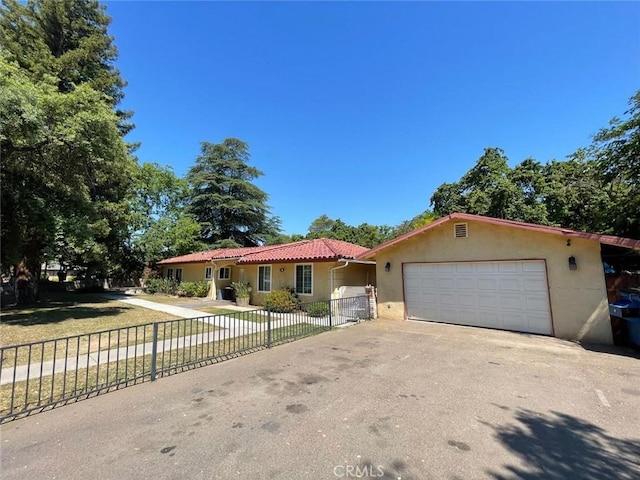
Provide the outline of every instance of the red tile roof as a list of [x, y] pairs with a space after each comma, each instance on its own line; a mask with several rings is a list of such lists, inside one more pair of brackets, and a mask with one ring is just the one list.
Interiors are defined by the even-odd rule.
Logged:
[[367, 259], [375, 257], [375, 254], [401, 242], [452, 220], [460, 220], [475, 221], [492, 224], [524, 229], [557, 235], [561, 235], [570, 238], [582, 238], [594, 240], [604, 244], [636, 249], [640, 249], [640, 240], [614, 236], [589, 233], [576, 231], [560, 227], [546, 226], [509, 220], [506, 220], [483, 216], [461, 213], [452, 213], [413, 231], [398, 237], [371, 249], [358, 256], [359, 259]]
[[210, 262], [214, 260], [229, 259], [238, 259], [244, 255], [271, 248], [278, 247], [276, 246], [264, 246], [260, 247], [246, 247], [234, 248], [216, 249], [184, 255], [163, 260], [157, 263], [163, 265], [170, 264], [195, 263]]
[[367, 251], [367, 248], [346, 242], [330, 239], [322, 238], [311, 240], [305, 240], [288, 244], [253, 247], [218, 249], [204, 251], [167, 259], [157, 262], [161, 265], [192, 263], [207, 263], [218, 260], [237, 260], [237, 264], [280, 263], [303, 261], [329, 261], [343, 258], [352, 259]]
[[326, 261], [337, 260], [341, 258], [352, 259], [361, 254], [367, 251], [367, 248], [346, 242], [331, 239], [321, 238], [322, 239], [307, 240], [281, 245], [276, 248], [253, 253], [246, 255], [239, 259], [238, 264], [279, 263], [301, 261]]

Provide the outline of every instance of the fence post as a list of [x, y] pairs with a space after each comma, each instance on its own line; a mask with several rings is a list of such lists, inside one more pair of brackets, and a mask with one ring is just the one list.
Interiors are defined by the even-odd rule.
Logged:
[[155, 381], [156, 377], [157, 369], [156, 371], [157, 353], [158, 329], [158, 323], [154, 321], [153, 326], [153, 332], [151, 360], [151, 381]]
[[332, 310], [333, 302], [330, 298], [329, 303], [329, 329], [333, 328], [332, 327]]
[[270, 308], [267, 308], [267, 348], [271, 348], [271, 313]]

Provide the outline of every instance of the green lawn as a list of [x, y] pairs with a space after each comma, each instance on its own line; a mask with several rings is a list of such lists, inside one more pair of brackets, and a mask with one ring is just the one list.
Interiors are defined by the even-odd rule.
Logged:
[[223, 315], [234, 314], [238, 313], [238, 310], [224, 308], [214, 307], [208, 307], [206, 308], [201, 308], [197, 310], [201, 310], [200, 311], [209, 313], [213, 315]]
[[224, 315], [233, 318], [241, 320], [254, 322], [259, 323], [266, 323], [268, 318], [266, 313], [261, 310], [241, 311], [229, 309], [221, 308], [205, 308], [199, 310], [209, 313], [213, 315]]

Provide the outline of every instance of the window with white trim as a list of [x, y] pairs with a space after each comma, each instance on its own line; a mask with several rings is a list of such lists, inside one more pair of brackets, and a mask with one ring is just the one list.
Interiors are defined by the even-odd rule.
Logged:
[[179, 282], [183, 281], [182, 280], [183, 269], [181, 268], [176, 268], [175, 273], [175, 279]]
[[209, 280], [212, 279], [212, 267], [205, 267], [205, 280]]
[[258, 292], [271, 292], [271, 265], [262, 265], [258, 267]]
[[302, 264], [300, 265], [296, 265], [295, 270], [295, 290], [297, 294], [308, 295], [312, 295], [313, 291], [313, 264]]
[[167, 279], [169, 279], [169, 280], [173, 279], [174, 269], [172, 268], [168, 268], [167, 271]]
[[230, 267], [223, 267], [219, 268], [219, 273], [218, 278], [221, 280], [225, 280], [230, 279]]

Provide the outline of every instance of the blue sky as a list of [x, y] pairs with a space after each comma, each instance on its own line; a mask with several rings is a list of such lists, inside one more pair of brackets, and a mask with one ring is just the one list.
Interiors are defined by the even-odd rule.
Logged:
[[284, 233], [306, 233], [309, 224], [322, 213], [354, 225], [363, 223], [395, 225], [427, 209], [431, 195], [441, 183], [455, 181], [474, 164], [488, 146], [504, 148], [512, 166], [530, 156], [542, 162], [563, 158], [590, 142], [591, 135], [627, 109], [627, 101], [640, 87], [640, 3], [408, 2], [107, 2], [107, 12], [114, 18], [110, 29], [120, 53], [117, 65], [128, 84], [124, 107], [134, 110], [136, 127], [128, 140], [143, 142], [137, 153], [140, 161], [170, 165], [182, 177], [194, 162], [202, 141], [217, 143], [230, 136], [249, 143], [253, 164], [266, 174], [255, 183], [268, 193], [272, 213], [282, 219]]

